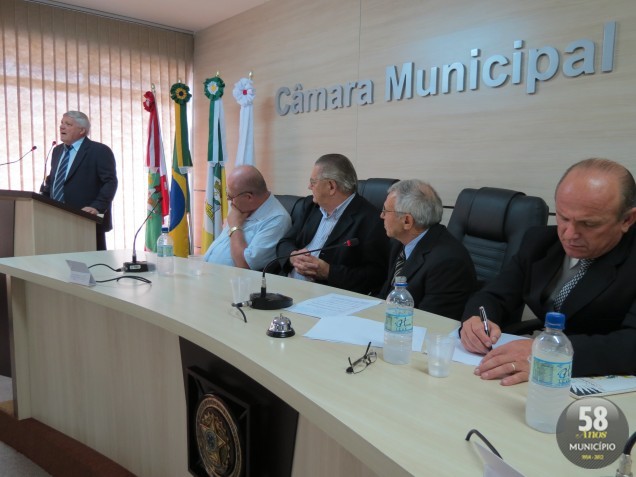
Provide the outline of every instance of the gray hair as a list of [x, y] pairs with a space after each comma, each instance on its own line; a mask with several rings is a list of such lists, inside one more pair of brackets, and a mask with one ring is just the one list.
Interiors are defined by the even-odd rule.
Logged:
[[321, 156], [314, 164], [320, 167], [320, 179], [327, 179], [335, 181], [341, 190], [345, 193], [352, 194], [357, 191], [357, 175], [354, 167], [349, 159], [345, 155], [333, 153]]
[[90, 133], [91, 125], [90, 121], [87, 115], [82, 112], [78, 111], [69, 111], [64, 114], [64, 116], [68, 116], [72, 118], [76, 123], [80, 127], [86, 130], [87, 137]]
[[396, 200], [395, 205], [396, 212], [404, 214], [407, 213], [413, 217], [416, 226], [426, 228], [441, 222], [442, 218], [443, 210], [441, 199], [435, 190], [429, 184], [417, 179], [411, 179], [409, 180], [402, 180], [394, 184], [389, 188], [388, 193], [395, 193]]
[[557, 192], [561, 184], [570, 172], [574, 170], [597, 171], [615, 176], [619, 183], [621, 196], [621, 204], [618, 213], [619, 218], [622, 218], [631, 208], [636, 207], [636, 184], [633, 176], [627, 168], [620, 164], [611, 160], [600, 158], [589, 158], [576, 163], [569, 167], [560, 179], [556, 188]]

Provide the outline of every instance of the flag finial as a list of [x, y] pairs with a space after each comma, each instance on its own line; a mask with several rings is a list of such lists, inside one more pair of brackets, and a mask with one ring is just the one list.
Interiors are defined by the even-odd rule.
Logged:
[[248, 75], [250, 80], [252, 80], [253, 74], [252, 70], [251, 72], [250, 70]]

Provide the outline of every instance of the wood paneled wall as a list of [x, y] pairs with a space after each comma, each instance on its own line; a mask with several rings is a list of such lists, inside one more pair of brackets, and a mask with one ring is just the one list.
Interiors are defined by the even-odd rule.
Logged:
[[[553, 211], [553, 190], [561, 174], [572, 163], [594, 155], [620, 161], [636, 173], [636, 4], [629, 0], [537, 0], [530, 2], [518, 0], [467, 1], [377, 0], [271, 0], [261, 6], [198, 33], [195, 38], [193, 148], [195, 167], [195, 234], [198, 238], [205, 185], [209, 103], [203, 92], [202, 81], [219, 71], [227, 86], [224, 102], [231, 170], [238, 142], [239, 109], [230, 92], [235, 82], [253, 70], [256, 95], [254, 108], [256, 165], [262, 170], [273, 192], [305, 194], [311, 165], [323, 153], [339, 152], [351, 157], [360, 177], [421, 178], [430, 182], [439, 192], [445, 205], [451, 205], [464, 187], [501, 186], [544, 197]], [[526, 64], [522, 71], [523, 82], [493, 88], [482, 85], [477, 89], [431, 96], [385, 101], [385, 67], [411, 61], [428, 76], [432, 67], [459, 61], [469, 67], [471, 50], [479, 47], [482, 61], [497, 53], [512, 59], [514, 51], [522, 51], [526, 62], [529, 49], [551, 46], [560, 51], [560, 66], [568, 55], [563, 53], [570, 42], [584, 38], [596, 43], [595, 74], [565, 77], [561, 68], [551, 80], [540, 83], [535, 94], [526, 93]], [[374, 82], [374, 104], [278, 116], [274, 104], [276, 92], [282, 85], [292, 89], [300, 82], [305, 90], [368, 79]], [[600, 63], [604, 23], [617, 21], [613, 72], [600, 73]], [[524, 40], [523, 48], [514, 50], [514, 40]]]

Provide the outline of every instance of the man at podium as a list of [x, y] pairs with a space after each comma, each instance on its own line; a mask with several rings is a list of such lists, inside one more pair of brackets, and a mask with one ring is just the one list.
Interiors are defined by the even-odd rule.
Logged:
[[41, 192], [45, 196], [92, 214], [103, 214], [103, 222], [96, 225], [96, 240], [97, 250], [106, 250], [105, 232], [112, 230], [112, 220], [111, 207], [118, 185], [115, 160], [112, 150], [108, 146], [91, 140], [87, 137], [90, 132], [90, 121], [84, 113], [77, 111], [69, 111], [64, 114], [59, 127], [61, 144], [53, 149], [51, 168]]

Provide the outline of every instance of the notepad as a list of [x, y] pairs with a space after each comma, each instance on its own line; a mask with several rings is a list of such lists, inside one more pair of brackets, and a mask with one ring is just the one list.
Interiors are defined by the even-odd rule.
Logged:
[[597, 397], [602, 396], [632, 392], [636, 391], [636, 376], [626, 376], [610, 375], [608, 376], [590, 377], [576, 378], [572, 378], [570, 388], [570, 394], [577, 399], [585, 397], [593, 396]]

